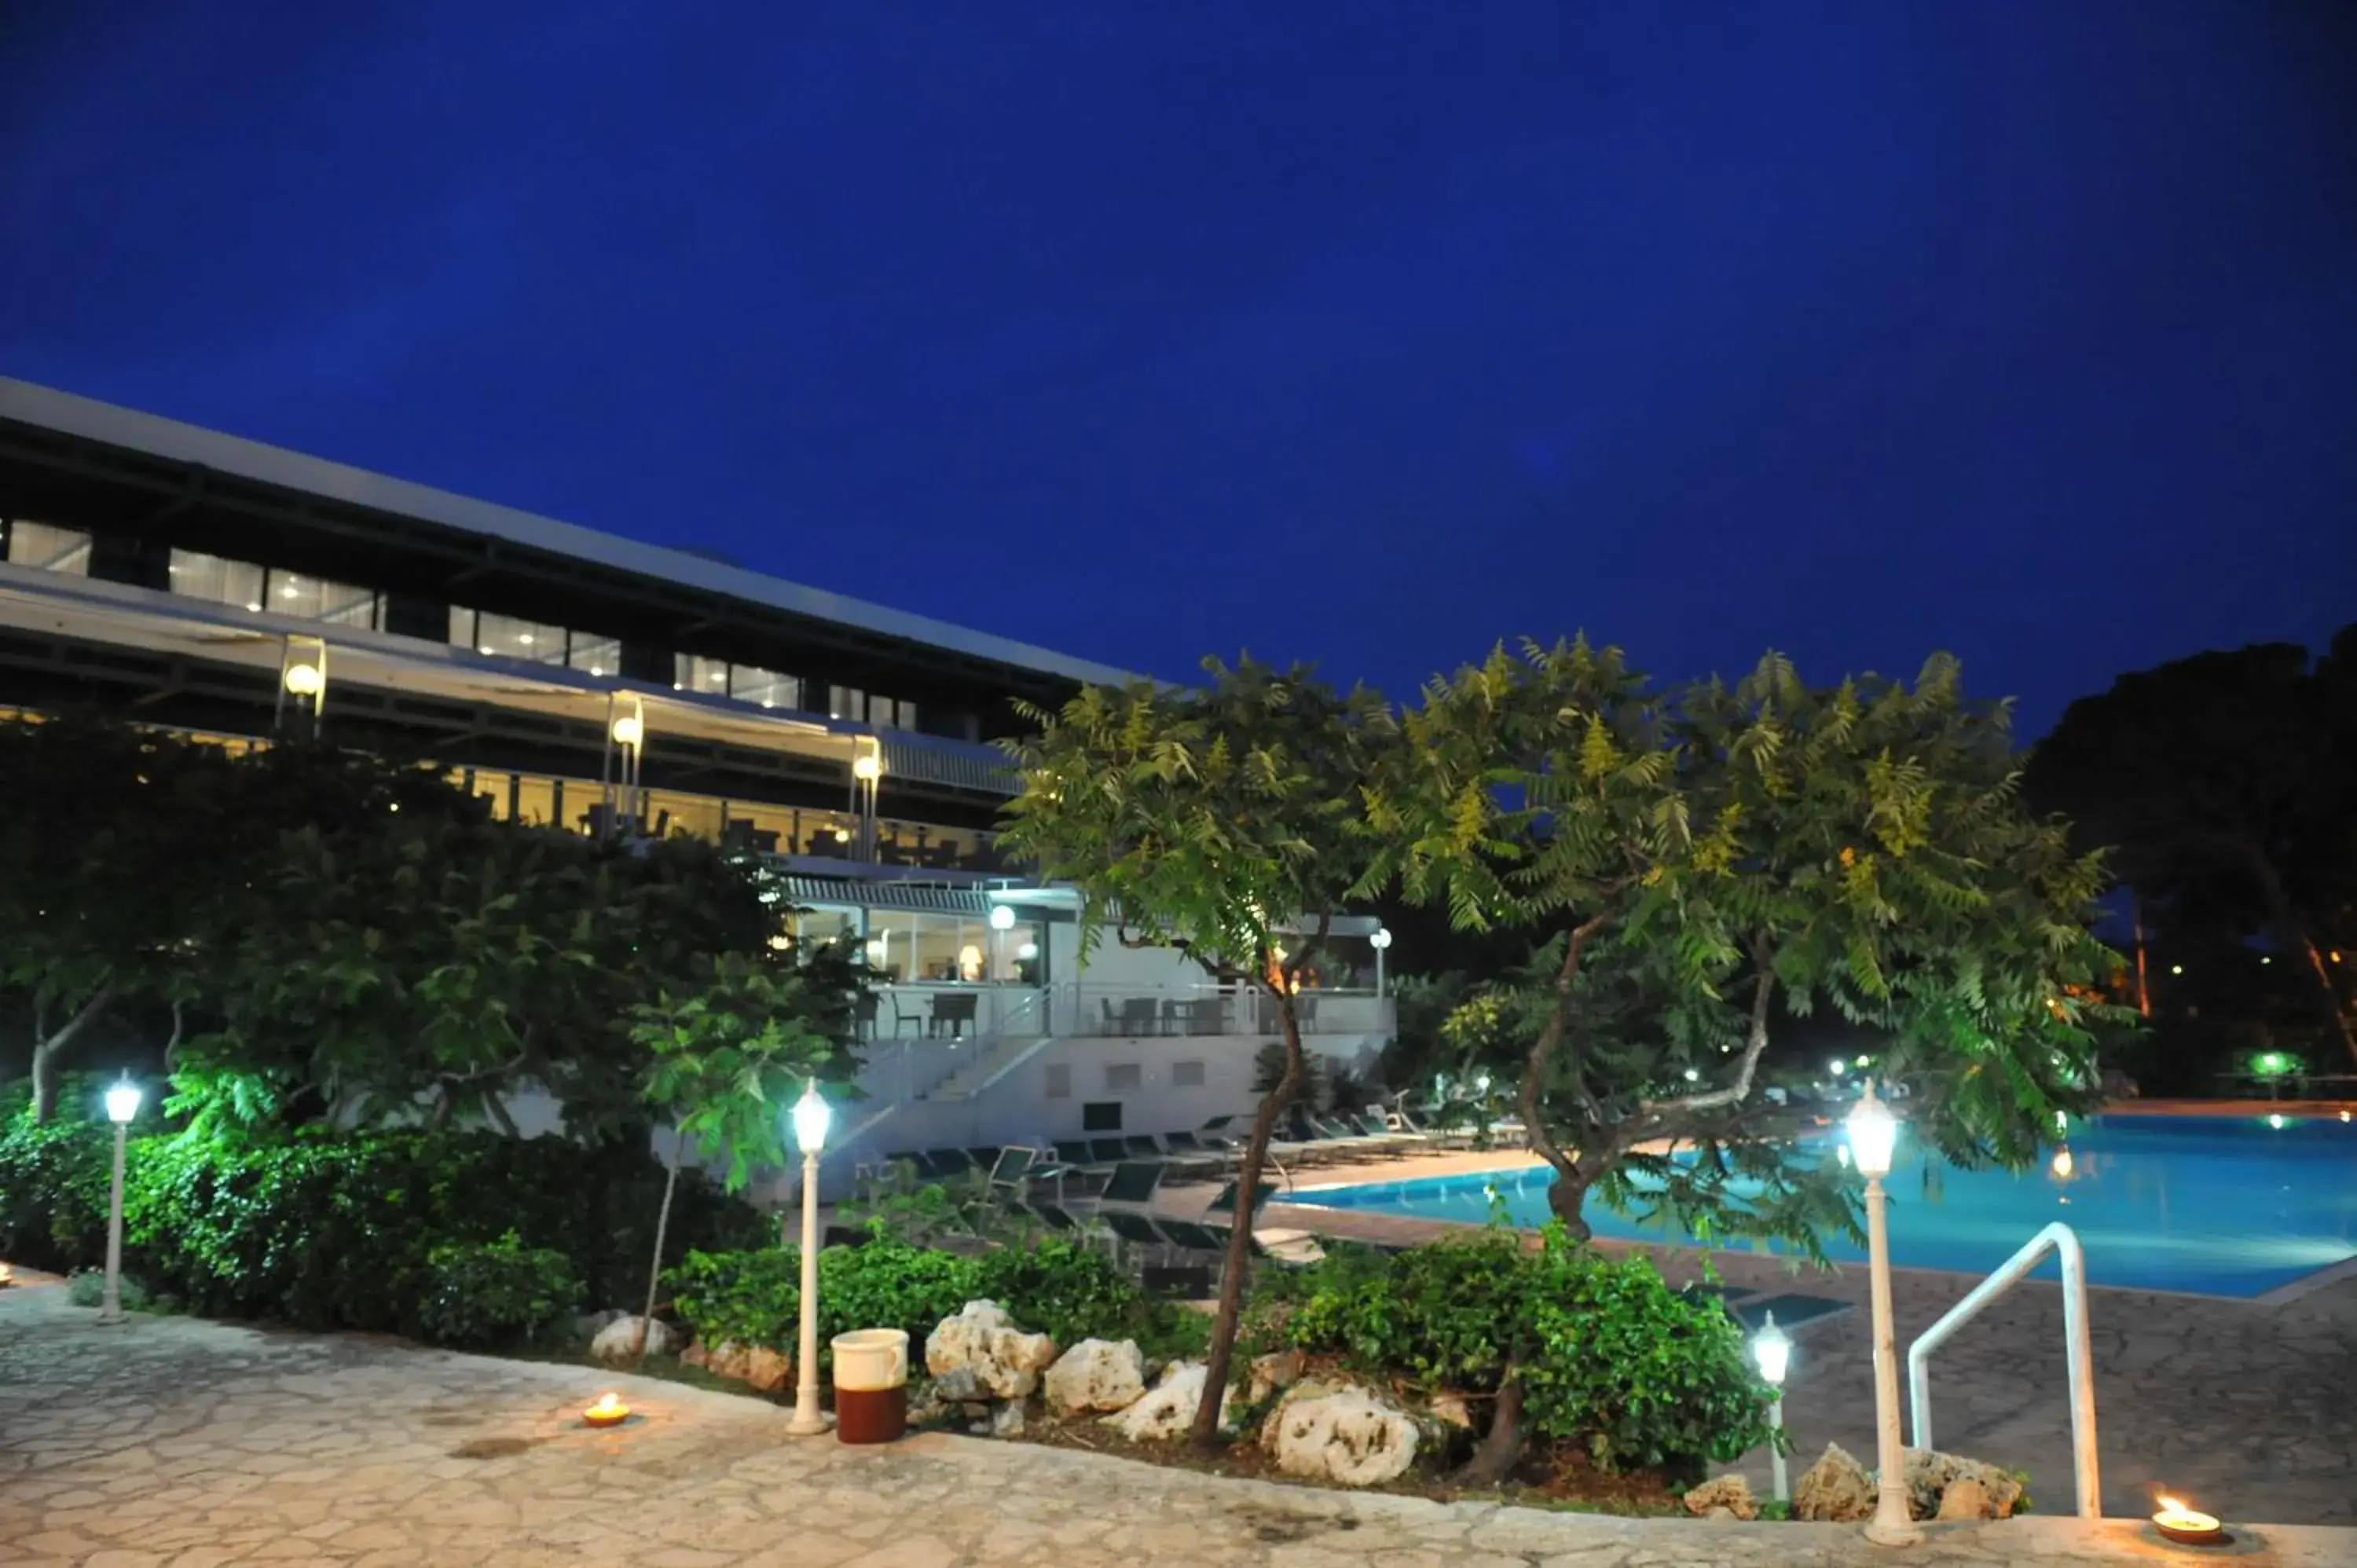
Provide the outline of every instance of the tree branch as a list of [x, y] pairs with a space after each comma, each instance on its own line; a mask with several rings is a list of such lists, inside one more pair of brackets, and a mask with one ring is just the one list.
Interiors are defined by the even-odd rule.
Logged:
[[1528, 1054], [1517, 1105], [1531, 1147], [1562, 1175], [1571, 1176], [1577, 1168], [1574, 1157], [1566, 1154], [1544, 1125], [1539, 1108], [1545, 1074], [1566, 1033], [1571, 993], [1586, 944], [1608, 923], [1609, 911], [1599, 912], [1579, 924], [1567, 936], [1565, 956], [1551, 986], [1555, 1000]]
[[113, 1000], [117, 991], [111, 980], [100, 987], [57, 1033], [45, 1040], [37, 1038], [36, 1047], [51, 1054], [62, 1051], [82, 1029], [98, 1016]]
[[1757, 1066], [1768, 1042], [1767, 1018], [1774, 983], [1774, 975], [1765, 946], [1755, 944], [1754, 956], [1757, 972], [1746, 1047], [1736, 1082], [1729, 1087], [1663, 1101], [1640, 1101], [1640, 1115], [1653, 1120], [1677, 1113], [1693, 1113], [1742, 1102], [1749, 1094]]

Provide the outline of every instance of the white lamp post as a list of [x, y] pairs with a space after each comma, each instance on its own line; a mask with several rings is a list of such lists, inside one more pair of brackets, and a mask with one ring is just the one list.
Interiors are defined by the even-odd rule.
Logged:
[[1752, 1351], [1762, 1380], [1777, 1392], [1770, 1409], [1771, 1489], [1775, 1500], [1790, 1501], [1787, 1465], [1781, 1444], [1782, 1428], [1781, 1393], [1788, 1369], [1792, 1341], [1777, 1325], [1770, 1311], [1764, 1315], [1762, 1326], [1752, 1340]]
[[98, 1320], [103, 1324], [119, 1324], [124, 1319], [120, 1302], [120, 1286], [124, 1180], [128, 1125], [137, 1116], [143, 1091], [125, 1076], [104, 1092], [105, 1112], [115, 1129], [109, 1227], [103, 1294]]
[[1866, 1079], [1863, 1094], [1845, 1121], [1854, 1165], [1866, 1179], [1870, 1263], [1870, 1283], [1879, 1481], [1876, 1513], [1864, 1530], [1867, 1539], [1879, 1544], [1900, 1545], [1920, 1541], [1922, 1534], [1911, 1520], [1910, 1494], [1905, 1479], [1899, 1398], [1885, 1194], [1881, 1180], [1890, 1171], [1898, 1127], [1896, 1119], [1876, 1093], [1871, 1078]]
[[1385, 956], [1394, 938], [1387, 928], [1380, 927], [1369, 938], [1375, 960], [1375, 988], [1378, 1000], [1385, 994]]
[[1004, 968], [1004, 933], [1011, 929], [1016, 922], [1016, 913], [1013, 906], [1002, 903], [993, 905], [989, 911], [988, 924], [992, 933], [992, 945], [990, 972], [986, 978], [995, 982], [1000, 978]]
[[803, 1156], [802, 1238], [801, 1266], [801, 1306], [798, 1346], [799, 1373], [795, 1411], [787, 1431], [797, 1435], [817, 1434], [828, 1429], [819, 1404], [817, 1317], [819, 1232], [818, 1221], [818, 1180], [820, 1161], [832, 1113], [813, 1079], [791, 1112], [795, 1139]]

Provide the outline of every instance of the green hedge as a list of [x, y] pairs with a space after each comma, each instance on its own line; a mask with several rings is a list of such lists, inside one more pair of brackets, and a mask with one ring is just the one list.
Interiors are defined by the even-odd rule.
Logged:
[[553, 1250], [526, 1248], [513, 1230], [490, 1243], [448, 1243], [434, 1248], [428, 1258], [431, 1281], [420, 1311], [422, 1335], [431, 1342], [468, 1348], [489, 1348], [551, 1342], [582, 1305], [581, 1287], [565, 1255]]
[[[642, 1148], [584, 1146], [555, 1137], [518, 1140], [481, 1132], [342, 1133], [314, 1130], [272, 1141], [165, 1135], [134, 1139], [126, 1168], [126, 1268], [191, 1310], [212, 1316], [269, 1318], [311, 1328], [358, 1328], [422, 1335], [425, 1304], [441, 1285], [433, 1256], [437, 1247], [492, 1245], [512, 1232], [523, 1249], [558, 1252], [589, 1302], [626, 1305], [642, 1294], [664, 1173]], [[102, 1254], [110, 1130], [76, 1122], [37, 1126], [19, 1117], [0, 1129], [0, 1216], [14, 1219], [18, 1256], [52, 1266], [76, 1266]], [[667, 1251], [758, 1244], [770, 1230], [757, 1210], [683, 1172], [673, 1211]]]
[[1524, 1420], [1534, 1437], [1579, 1445], [1602, 1467], [1695, 1468], [1705, 1461], [1729, 1461], [1769, 1440], [1770, 1391], [1754, 1377], [1740, 1328], [1716, 1300], [1689, 1298], [1671, 1290], [1644, 1255], [1613, 1259], [1571, 1242], [1556, 1225], [1535, 1251], [1504, 1233], [1424, 1247], [1390, 1256], [1345, 1248], [1291, 1277], [1275, 1277], [1255, 1310], [1268, 1336], [1311, 1352], [1335, 1355], [1366, 1374], [1477, 1394], [1494, 1393], [1512, 1360], [1524, 1386]]
[[[872, 1327], [900, 1327], [918, 1348], [937, 1323], [974, 1299], [996, 1300], [1026, 1329], [1049, 1334], [1060, 1348], [1088, 1337], [1135, 1338], [1147, 1353], [1160, 1358], [1200, 1351], [1210, 1320], [1182, 1305], [1151, 1300], [1104, 1254], [1052, 1240], [1027, 1248], [1006, 1248], [972, 1257], [914, 1247], [880, 1236], [862, 1245], [827, 1247], [819, 1253], [821, 1351], [836, 1333]], [[799, 1251], [773, 1248], [725, 1253], [694, 1252], [665, 1277], [675, 1312], [707, 1343], [731, 1341], [793, 1351], [800, 1310]]]

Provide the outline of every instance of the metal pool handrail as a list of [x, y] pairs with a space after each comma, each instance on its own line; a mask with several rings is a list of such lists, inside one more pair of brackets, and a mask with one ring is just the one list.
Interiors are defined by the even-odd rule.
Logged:
[[1929, 1450], [1932, 1445], [1927, 1362], [1930, 1353], [1999, 1295], [2028, 1275], [2047, 1251], [2055, 1251], [2061, 1262], [2077, 1509], [2080, 1518], [2100, 1519], [2102, 1510], [2092, 1360], [2087, 1325], [2085, 1265], [2082, 1246], [2072, 1228], [2059, 1222], [2047, 1226], [1912, 1343], [1908, 1351], [1907, 1364], [1915, 1448]]

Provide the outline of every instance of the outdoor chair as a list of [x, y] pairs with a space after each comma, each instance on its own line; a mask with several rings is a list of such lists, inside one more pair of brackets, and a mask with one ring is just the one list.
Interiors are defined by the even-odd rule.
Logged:
[[1164, 1168], [1160, 1164], [1125, 1160], [1116, 1165], [1110, 1180], [1097, 1197], [1099, 1205], [1143, 1206], [1150, 1201], [1163, 1176]]
[[1116, 1165], [1132, 1157], [1130, 1152], [1122, 1139], [1117, 1137], [1102, 1137], [1087, 1140], [1087, 1146], [1094, 1163], [1108, 1166]]
[[927, 1030], [928, 1036], [936, 1036], [946, 1031], [952, 1038], [963, 1038], [969, 1028], [975, 1026], [980, 998], [975, 993], [937, 994], [932, 998]]

